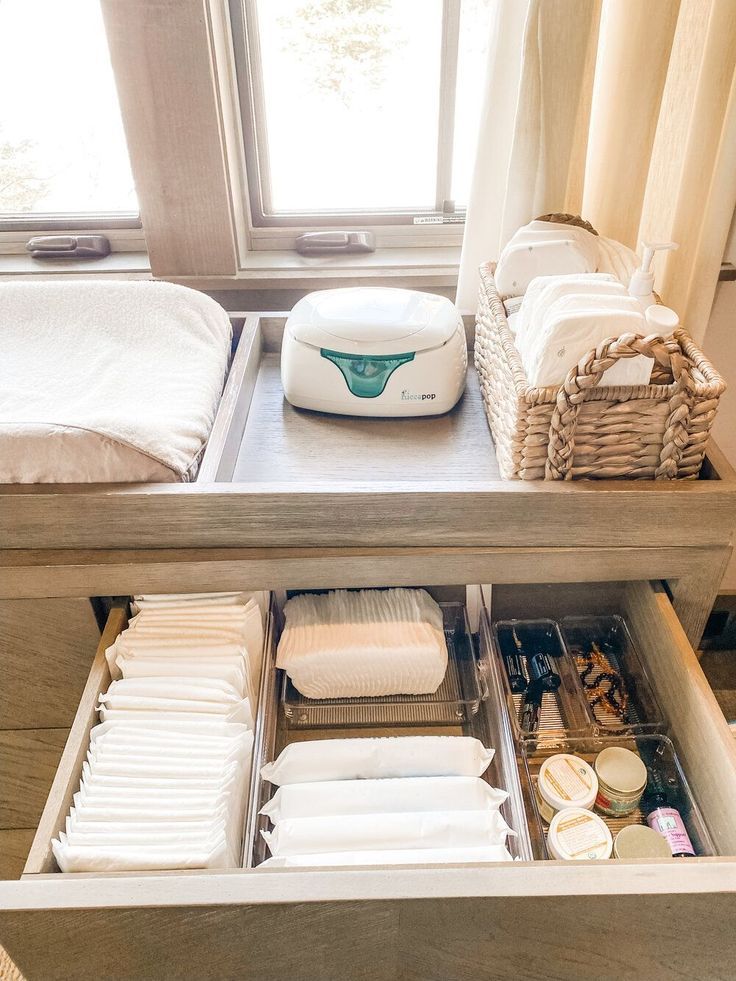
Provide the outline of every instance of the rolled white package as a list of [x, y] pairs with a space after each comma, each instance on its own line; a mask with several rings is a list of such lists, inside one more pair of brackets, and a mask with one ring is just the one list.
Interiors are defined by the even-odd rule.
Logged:
[[386, 865], [479, 864], [506, 862], [513, 861], [513, 857], [503, 844], [495, 846], [439, 849], [425, 848], [323, 853], [272, 857], [260, 864], [257, 868], [332, 867]]
[[464, 811], [349, 815], [279, 820], [272, 832], [261, 831], [272, 855], [276, 856], [341, 852], [422, 848], [483, 847], [493, 845], [504, 845], [508, 834], [513, 833], [498, 810]]
[[261, 767], [262, 777], [277, 786], [320, 781], [393, 778], [399, 777], [452, 776], [482, 776], [494, 757], [494, 750], [488, 749], [476, 738], [463, 736], [401, 736], [391, 737], [316, 740], [286, 745], [276, 761]]
[[538, 276], [530, 283], [523, 297], [516, 317], [515, 344], [520, 354], [529, 344], [534, 334], [540, 325], [542, 313], [554, 302], [562, 297], [570, 294], [583, 295], [613, 295], [628, 296], [627, 289], [611, 274], [591, 273], [554, 276], [550, 275]]
[[270, 801], [259, 812], [268, 816], [274, 824], [285, 819], [360, 814], [497, 809], [509, 797], [506, 792], [492, 787], [483, 779], [476, 777], [429, 777], [392, 778], [380, 780], [348, 780], [292, 784], [280, 787]]
[[437, 692], [446, 674], [448, 657], [441, 609], [424, 589], [390, 589], [386, 590], [335, 591], [322, 595], [305, 594], [290, 598], [284, 606], [285, 625], [278, 645], [277, 666], [287, 672], [297, 690], [309, 698], [373, 697], [397, 694], [425, 694]]

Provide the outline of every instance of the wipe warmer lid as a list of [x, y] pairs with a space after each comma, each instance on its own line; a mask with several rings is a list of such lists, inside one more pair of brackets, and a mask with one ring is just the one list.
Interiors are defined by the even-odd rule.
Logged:
[[460, 316], [452, 301], [434, 294], [402, 289], [375, 287], [357, 287], [320, 291], [309, 294], [296, 304], [288, 317], [286, 329], [297, 340], [315, 347], [352, 354], [387, 355], [422, 351], [441, 346], [449, 340], [461, 322]]

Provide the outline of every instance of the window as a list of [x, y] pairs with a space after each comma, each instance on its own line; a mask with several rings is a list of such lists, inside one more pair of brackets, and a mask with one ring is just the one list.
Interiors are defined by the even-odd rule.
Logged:
[[253, 228], [341, 226], [404, 226], [408, 234], [462, 223], [468, 198], [485, 69], [492, 0], [230, 0], [245, 138], [248, 187]]
[[139, 225], [137, 204], [106, 41], [99, 0], [1, 0], [0, 5], [0, 165], [0, 230], [59, 228], [131, 227]]

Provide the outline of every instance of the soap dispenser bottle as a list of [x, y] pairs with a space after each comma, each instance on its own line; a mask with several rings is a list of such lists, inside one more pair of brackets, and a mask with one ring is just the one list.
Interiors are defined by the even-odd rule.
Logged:
[[657, 251], [677, 250], [678, 246], [676, 242], [656, 243], [642, 241], [641, 245], [643, 250], [641, 266], [633, 272], [629, 285], [629, 294], [638, 300], [644, 312], [652, 304], [658, 303], [653, 291], [654, 287], [654, 274], [651, 268], [653, 259]]

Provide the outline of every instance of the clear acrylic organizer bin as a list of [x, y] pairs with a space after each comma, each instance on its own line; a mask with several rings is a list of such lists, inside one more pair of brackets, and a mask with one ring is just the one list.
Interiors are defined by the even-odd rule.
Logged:
[[[446, 626], [452, 633], [453, 649], [462, 648], [459, 659], [469, 667], [472, 659], [474, 681], [469, 681], [472, 697], [467, 697], [468, 688], [463, 688], [463, 699], [446, 702], [445, 713], [453, 705], [451, 720], [440, 726], [431, 718], [425, 717], [427, 702], [418, 703], [423, 709], [406, 711], [415, 702], [387, 703], [383, 705], [403, 707], [403, 722], [385, 723], [378, 718], [367, 725], [364, 700], [348, 699], [339, 707], [343, 721], [339, 727], [330, 714], [326, 723], [319, 724], [320, 715], [313, 715], [316, 725], [310, 728], [292, 726], [286, 716], [286, 705], [281, 695], [286, 675], [275, 667], [275, 639], [264, 669], [256, 728], [250, 810], [243, 863], [250, 868], [259, 866], [267, 857], [267, 848], [260, 832], [271, 827], [268, 818], [258, 813], [277, 789], [259, 775], [263, 765], [276, 759], [285, 746], [294, 741], [330, 738], [427, 735], [472, 736], [496, 751], [484, 778], [490, 785], [506, 790], [509, 796], [500, 810], [516, 835], [508, 837], [507, 846], [513, 857], [526, 861], [532, 860], [533, 853], [514, 738], [502, 693], [500, 677], [493, 662], [490, 629], [486, 618], [482, 616], [477, 639], [470, 633], [464, 605], [442, 603]], [[456, 644], [458, 620], [468, 646]]]
[[562, 618], [560, 628], [567, 653], [577, 670], [596, 729], [603, 733], [663, 731], [663, 717], [646, 672], [622, 617], [615, 615], [602, 616], [578, 616]]
[[546, 847], [547, 824], [540, 814], [535, 789], [540, 768], [545, 759], [558, 753], [567, 753], [581, 758], [593, 766], [597, 755], [606, 747], [621, 746], [638, 754], [647, 767], [649, 778], [640, 806], [631, 814], [624, 817], [611, 817], [600, 813], [614, 838], [623, 827], [634, 824], [647, 825], [644, 803], [647, 795], [657, 791], [665, 794], [669, 805], [678, 810], [698, 857], [716, 854], [713, 843], [697, 804], [691, 793], [673, 745], [669, 738], [660, 734], [650, 733], [615, 737], [609, 736], [561, 739], [556, 741], [526, 741], [520, 745], [519, 767], [534, 857], [540, 860], [551, 858]]
[[[500, 676], [504, 699], [515, 736], [520, 739], [544, 736], [554, 738], [573, 733], [587, 734], [593, 730], [594, 719], [589, 709], [578, 673], [573, 662], [567, 654], [557, 622], [551, 619], [541, 618], [530, 620], [515, 619], [494, 622], [492, 630], [494, 659]], [[536, 699], [532, 695], [528, 657], [543, 653], [560, 681], [557, 690], [536, 691], [538, 707], [533, 728], [526, 711]], [[517, 664], [520, 670], [514, 673], [523, 679], [526, 689], [524, 693], [512, 690], [510, 658], [522, 654]]]
[[464, 607], [461, 603], [441, 603], [448, 654], [448, 668], [440, 688], [434, 693], [422, 695], [397, 695], [374, 697], [319, 699], [310, 699], [298, 692], [286, 674], [281, 675], [281, 703], [287, 727], [298, 729], [337, 727], [365, 727], [411, 725], [432, 726], [461, 725], [477, 713], [483, 695], [481, 678]]

